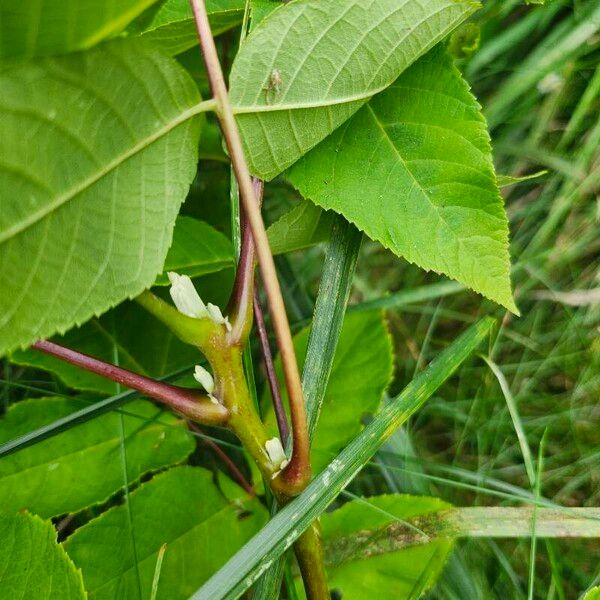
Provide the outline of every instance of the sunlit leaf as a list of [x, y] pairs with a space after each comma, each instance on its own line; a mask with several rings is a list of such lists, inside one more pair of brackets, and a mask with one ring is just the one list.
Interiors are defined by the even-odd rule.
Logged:
[[489, 137], [480, 107], [444, 49], [440, 45], [408, 69], [384, 92], [376, 96], [352, 118], [292, 167], [286, 175], [303, 195], [323, 207], [339, 212], [368, 235], [399, 255], [423, 268], [445, 274], [516, 312], [511, 290], [508, 245], [508, 224], [495, 176]]
[[327, 241], [329, 237], [334, 218], [334, 213], [324, 211], [309, 201], [303, 201], [283, 215], [268, 228], [267, 232], [272, 254], [281, 254], [306, 248], [319, 243]]
[[260, 22], [244, 42], [234, 62], [230, 77], [230, 96], [245, 145], [246, 154], [252, 173], [268, 181], [288, 167], [350, 117], [373, 96], [387, 87], [409, 66], [479, 7], [479, 3], [471, 0], [369, 0], [339, 0], [335, 2], [305, 0], [281, 6]]
[[165, 285], [169, 283], [166, 273], [172, 271], [194, 277], [216, 272], [228, 267], [232, 267], [234, 263], [232, 243], [221, 233], [205, 222], [190, 217], [178, 216], [173, 235], [173, 241], [166, 257], [163, 272], [157, 279], [156, 284]]

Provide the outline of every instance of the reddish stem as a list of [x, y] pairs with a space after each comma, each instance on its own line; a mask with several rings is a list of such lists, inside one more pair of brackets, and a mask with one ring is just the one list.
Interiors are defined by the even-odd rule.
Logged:
[[35, 349], [108, 379], [136, 390], [150, 397], [163, 403], [187, 417], [205, 424], [216, 425], [222, 425], [228, 420], [229, 412], [223, 405], [213, 403], [205, 396], [193, 390], [184, 388], [161, 382], [110, 364], [89, 356], [48, 341], [40, 341], [31, 346]]
[[263, 311], [257, 289], [255, 289], [254, 296], [254, 311], [256, 326], [261, 346], [261, 351], [265, 367], [273, 405], [276, 417], [279, 433], [284, 446], [286, 445], [288, 439], [289, 431], [287, 419], [283, 404], [268, 337]]
[[292, 495], [298, 495], [309, 482], [311, 473], [310, 460], [310, 444], [301, 382], [291, 333], [273, 258], [248, 167], [244, 154], [242, 142], [228, 94], [211, 30], [204, 0], [190, 0], [209, 81], [213, 96], [217, 103], [217, 112], [235, 175], [239, 185], [240, 197], [251, 229], [269, 307], [271, 319], [281, 359], [289, 399], [293, 441], [293, 448], [290, 463], [274, 481], [273, 486]]

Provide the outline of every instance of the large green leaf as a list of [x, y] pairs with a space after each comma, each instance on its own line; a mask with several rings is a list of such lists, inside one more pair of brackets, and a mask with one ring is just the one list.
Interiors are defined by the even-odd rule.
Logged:
[[127, 24], [157, 0], [119, 0], [119, 2], [100, 2], [96, 0], [23, 0], [18, 2], [9, 1], [0, 3], [0, 57], [29, 57], [67, 52], [90, 47], [98, 42], [123, 30]]
[[226, 498], [213, 483], [211, 472], [193, 467], [179, 467], [158, 476], [129, 495], [129, 506], [114, 507], [77, 531], [66, 541], [65, 546], [76, 565], [81, 568], [90, 600], [146, 600], [149, 596], [160, 547], [167, 544], [160, 572], [157, 600], [185, 600], [248, 539], [267, 521], [267, 513], [257, 500], [249, 498], [240, 490], [225, 480], [220, 483], [228, 488]]
[[56, 531], [51, 522], [44, 522], [38, 517], [26, 513], [12, 516], [0, 516], [0, 597], [6, 600], [85, 600], [86, 596], [80, 572], [76, 570], [63, 548], [56, 541]]
[[338, 211], [370, 236], [397, 254], [424, 268], [445, 274], [516, 312], [510, 287], [507, 220], [495, 177], [490, 142], [480, 107], [442, 46], [429, 53], [405, 72], [384, 92], [375, 97], [352, 118], [290, 169], [287, 176], [303, 195], [325, 208]]
[[87, 52], [26, 64], [3, 71], [0, 77], [0, 185], [3, 194], [0, 227], [0, 354], [81, 323], [150, 286], [162, 268], [178, 210], [194, 175], [199, 131], [197, 89], [188, 74], [172, 60], [138, 42], [116, 41]]
[[[198, 38], [194, 19], [189, 0], [167, 0], [157, 12], [143, 33], [143, 38], [148, 40], [170, 54], [178, 54], [198, 44]], [[241, 23], [244, 16], [245, 0], [206, 0], [206, 7], [210, 22], [213, 35], [217, 35]]]
[[[365, 540], [372, 541], [377, 538], [377, 530], [395, 522], [401, 524], [411, 519], [449, 508], [448, 504], [436, 498], [388, 495], [352, 501], [333, 513], [323, 515], [321, 522], [325, 542], [334, 542], [340, 538], [347, 538], [347, 546], [337, 544], [335, 560], [339, 564], [328, 568], [329, 582], [331, 588], [339, 590], [344, 600], [362, 600], [367, 597], [373, 597], [379, 600], [400, 600], [417, 598], [434, 584], [454, 543], [451, 538], [437, 539], [391, 552], [383, 552], [351, 561], [344, 561], [345, 550], [350, 554]], [[385, 538], [380, 545], [385, 546]]]
[[297, 0], [275, 10], [259, 23], [245, 41], [232, 66], [230, 96], [245, 145], [246, 156], [253, 174], [269, 180], [288, 167], [350, 117], [370, 98], [390, 85], [400, 73], [479, 7], [479, 3], [471, 0], [339, 0], [330, 3], [318, 0]]
[[194, 277], [216, 272], [228, 267], [232, 267], [234, 263], [232, 243], [228, 238], [208, 224], [190, 217], [182, 216], [177, 218], [172, 244], [168, 252], [163, 269], [164, 273], [160, 275], [155, 283], [159, 285], [165, 285], [169, 283], [167, 272], [172, 271]]
[[[72, 329], [63, 336], [54, 336], [53, 341], [67, 347], [142, 374], [157, 377], [165, 376], [183, 367], [192, 365], [201, 358], [197, 349], [180, 341], [173, 333], [141, 307], [133, 302], [126, 302], [98, 318], [94, 317], [81, 327]], [[12, 353], [11, 360], [16, 363], [46, 370], [58, 375], [69, 387], [106, 394], [115, 394], [115, 383], [59, 359], [32, 349]]]
[[[362, 430], [361, 417], [376, 412], [392, 374], [392, 351], [390, 338], [381, 314], [377, 312], [347, 314], [341, 331], [320, 417], [312, 444], [311, 459], [314, 472], [318, 473], [327, 466], [343, 447]], [[306, 327], [293, 338], [300, 369], [304, 363], [310, 330]], [[266, 421], [272, 432], [276, 431], [274, 415], [269, 401]], [[275, 363], [280, 382], [283, 378], [279, 356]], [[282, 388], [282, 396], [287, 407], [286, 391]], [[266, 406], [268, 394], [266, 390], [264, 400]]]
[[[128, 404], [126, 416], [112, 412], [4, 458], [0, 462], [0, 507], [3, 512], [14, 512], [25, 509], [47, 518], [80, 510], [91, 505], [104, 501], [124, 486], [124, 464], [127, 464], [127, 481], [132, 484], [145, 472], [181, 462], [194, 450], [194, 441], [179, 419], [148, 402], [139, 400]], [[0, 444], [67, 415], [83, 407], [86, 403], [70, 398], [43, 398], [18, 402], [0, 421]]]

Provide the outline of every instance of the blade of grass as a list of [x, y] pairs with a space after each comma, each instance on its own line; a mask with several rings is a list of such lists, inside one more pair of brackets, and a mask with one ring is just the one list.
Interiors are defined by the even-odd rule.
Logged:
[[520, 446], [527, 475], [532, 488], [535, 486], [536, 478], [532, 455], [527, 441], [527, 437], [513, 396], [505, 376], [497, 365], [489, 358], [482, 356], [483, 359], [492, 371], [500, 386], [506, 402]]
[[156, 600], [158, 591], [158, 587], [163, 560], [167, 545], [165, 542], [160, 548], [158, 553], [157, 558], [153, 579], [151, 591], [150, 600]]
[[302, 383], [306, 405], [309, 435], [312, 439], [316, 428], [330, 375], [349, 296], [362, 238], [362, 234], [357, 228], [339, 215], [333, 223], [332, 232], [319, 288], [302, 376]]
[[403, 290], [385, 297], [352, 305], [348, 310], [354, 312], [382, 309], [386, 309], [399, 308], [409, 304], [423, 302], [429, 300], [441, 298], [450, 295], [458, 293], [466, 289], [462, 284], [452, 281], [443, 281], [412, 289]]
[[396, 429], [415, 413], [473, 352], [489, 333], [495, 321], [488, 316], [472, 326], [435, 359], [418, 377], [411, 382], [395, 400], [382, 409], [365, 428], [318, 477], [313, 480], [302, 494], [285, 507], [270, 520], [268, 524], [239, 551], [201, 588], [189, 600], [233, 599], [245, 592], [302, 533], [327, 507], [352, 480]]
[[498, 126], [521, 97], [530, 90], [547, 74], [568, 59], [579, 56], [593, 47], [586, 42], [595, 35], [600, 27], [600, 7], [592, 1], [584, 7], [579, 15], [574, 14], [552, 29], [550, 34], [528, 57], [517, 72], [506, 80], [498, 91], [496, 97], [487, 105], [486, 114], [490, 128]]
[[[534, 596], [537, 538], [539, 535], [539, 510], [537, 504], [533, 508], [533, 512], [531, 520], [531, 539], [529, 563], [528, 596], [528, 600], [533, 600]], [[540, 497], [541, 493], [541, 481], [543, 470], [543, 466], [544, 450], [548, 429], [546, 429], [540, 442], [538, 455], [537, 468], [535, 479], [535, 491], [536, 499]]]

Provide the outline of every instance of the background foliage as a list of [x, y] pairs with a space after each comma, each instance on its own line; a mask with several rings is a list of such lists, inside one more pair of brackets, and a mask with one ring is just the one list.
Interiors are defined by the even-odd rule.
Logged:
[[[361, 206], [343, 212], [382, 244], [364, 239], [320, 430], [337, 430], [327, 406], [335, 406], [348, 424], [320, 450], [324, 466], [370, 417], [381, 399], [377, 393], [363, 405], [356, 400], [367, 373], [378, 391], [388, 384], [393, 343], [394, 374], [385, 398], [394, 396], [480, 314], [496, 313], [503, 322], [484, 362], [472, 360], [404, 427], [397, 431], [340, 498], [323, 523], [327, 540], [373, 523], [404, 519], [445, 506], [515, 506], [532, 499], [564, 506], [598, 506], [598, 395], [600, 391], [598, 205], [600, 126], [600, 10], [594, 2], [555, 0], [542, 7], [488, 0], [469, 22], [480, 26], [480, 45], [474, 53], [478, 29], [461, 29], [450, 45], [489, 122], [497, 173], [517, 178], [544, 170], [544, 175], [502, 188], [510, 222], [513, 283], [520, 319], [454, 284], [395, 257], [384, 245], [429, 268], [425, 244], [418, 259], [402, 248], [401, 231], [378, 235]], [[130, 302], [103, 311], [153, 283], [169, 247], [172, 227], [182, 204], [166, 266], [194, 276], [204, 299], [224, 305], [232, 282], [228, 171], [213, 120], [194, 116], [192, 108], [207, 91], [187, 3], [170, 0], [150, 7], [148, 2], [119, 3], [120, 14], [82, 20], [67, 39], [60, 34], [60, 22], [40, 12], [44, 35], [33, 36], [30, 3], [21, 3], [13, 21], [0, 22], [0, 51], [4, 57], [42, 57], [16, 77], [0, 72], [3, 114], [28, 114], [30, 136], [10, 116], [1, 120], [0, 153], [10, 157], [9, 172], [34, 164], [37, 180], [11, 180], [11, 190], [30, 203], [0, 216], [0, 327], [3, 347], [12, 349], [76, 323], [88, 322], [65, 334], [64, 344], [157, 378], [191, 367], [198, 357]], [[186, 598], [267, 520], [266, 510], [232, 483], [205, 441], [215, 441], [232, 457], [249, 480], [253, 476], [236, 441], [219, 431], [188, 431], [181, 421], [141, 399], [0, 460], [1, 539], [27, 535], [54, 565], [61, 598], [82, 598], [81, 574], [90, 598], [137, 597]], [[331, 580], [347, 599], [360, 594], [363, 583], [409, 597], [428, 588], [432, 598], [575, 598], [600, 581], [597, 540], [538, 540], [533, 549], [529, 540], [465, 539], [453, 545], [445, 539], [388, 555], [364, 572], [351, 563], [330, 569]], [[308, 171], [329, 177], [326, 157], [343, 141], [325, 132], [299, 145], [314, 148], [292, 170], [268, 185], [265, 206], [299, 350], [306, 346], [306, 326], [312, 314], [324, 253], [332, 217], [301, 201], [295, 187], [324, 208], [336, 207], [336, 197], [305, 176]], [[99, 379], [27, 350], [16, 352], [3, 362], [1, 443], [121, 390]], [[343, 140], [348, 171], [361, 159], [352, 148], [354, 138], [370, 134], [363, 116], [396, 108], [396, 124], [418, 117], [422, 127], [432, 127], [431, 92], [405, 108], [394, 101], [395, 85], [372, 102], [370, 93], [352, 106], [346, 128], [358, 132]], [[226, 66], [234, 59], [244, 2], [214, 0], [208, 7]], [[90, 240], [85, 227], [104, 219], [121, 270], [86, 275], [85, 263], [107, 240]], [[279, 95], [260, 86], [271, 70], [259, 60], [252, 99], [267, 110], [249, 113], [242, 125], [248, 140]], [[490, 267], [484, 275], [503, 279], [505, 286], [467, 280], [447, 265], [447, 273], [511, 307], [507, 275]], [[96, 212], [91, 199], [124, 197], [143, 186], [149, 203], [131, 202], [119, 218], [109, 209]], [[83, 96], [65, 91], [72, 82], [104, 103], [74, 130], [71, 117]], [[21, 290], [39, 271], [50, 272], [50, 302], [32, 294], [24, 308]], [[489, 184], [490, 158], [469, 156], [468, 162], [450, 167], [454, 177], [475, 160], [492, 202], [500, 205], [495, 184]], [[72, 181], [53, 180], [44, 159], [70, 150]], [[98, 158], [86, 155], [87, 131], [100, 128], [114, 133]], [[80, 56], [61, 53], [90, 47], [124, 28], [144, 41], [116, 40]], [[304, 107], [292, 115], [302, 132], [329, 126]], [[448, 86], [473, 115], [477, 105], [456, 72]], [[247, 97], [235, 87], [235, 68], [248, 74], [244, 54], [232, 70], [232, 98], [241, 107]], [[61, 281], [80, 285], [77, 308], [64, 301]], [[114, 85], [120, 69], [137, 75], [140, 84], [127, 89]], [[128, 232], [134, 222], [148, 225], [143, 244], [134, 246]], [[488, 143], [477, 115], [461, 127], [472, 127], [486, 153]], [[2, 580], [0, 596], [20, 593], [22, 580]], [[39, 123], [51, 123], [60, 136], [33, 138]], [[42, 234], [48, 238], [47, 248], [30, 261], [31, 245]], [[270, 178], [292, 163], [288, 160], [259, 168]], [[81, 236], [64, 237], [64, 224], [77, 217]], [[443, 80], [418, 73], [427, 57], [411, 69], [421, 84]], [[294, 103], [305, 101], [302, 73], [291, 96]], [[399, 493], [433, 497], [392, 501], [382, 495]], [[35, 516], [12, 514], [24, 508], [54, 522], [55, 530]], [[447, 172], [442, 169], [423, 188], [443, 184]], [[145, 216], [160, 214], [162, 229], [153, 229]], [[390, 154], [389, 169], [400, 169], [404, 158]], [[57, 318], [52, 328], [41, 319], [55, 309]], [[405, 573], [412, 564], [407, 583], [385, 573]], [[87, 293], [101, 299], [102, 307], [86, 304]], [[257, 366], [258, 395], [263, 394], [264, 376]], [[11, 557], [0, 551], [0, 573]], [[41, 591], [48, 582], [42, 575], [34, 578]], [[203, 249], [194, 242], [200, 232], [207, 243]], [[25, 208], [41, 217], [28, 223]], [[56, 529], [71, 559], [55, 541]], [[72, 79], [85, 71], [85, 85]], [[363, 183], [349, 181], [353, 194]], [[201, 159], [195, 173], [197, 140]], [[193, 550], [204, 548], [200, 564]], [[173, 59], [145, 44], [156, 44]], [[4, 327], [11, 317], [18, 328]], [[546, 458], [538, 473], [540, 451]], [[108, 548], [99, 560], [98, 547]]]

